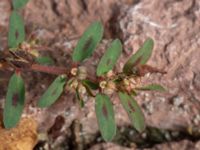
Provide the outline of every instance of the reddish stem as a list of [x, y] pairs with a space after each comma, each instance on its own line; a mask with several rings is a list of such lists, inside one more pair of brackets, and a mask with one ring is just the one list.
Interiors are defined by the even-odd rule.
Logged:
[[18, 76], [21, 74], [21, 70], [18, 68], [17, 69], [16, 67], [15, 72]]
[[45, 46], [33, 46], [32, 48], [37, 50], [38, 51], [53, 51], [53, 49], [49, 47]]
[[37, 64], [33, 64], [31, 67], [31, 70], [38, 72], [42, 72], [52, 74], [59, 75], [64, 74], [68, 74], [68, 70], [65, 68], [61, 67], [49, 66], [45, 66]]

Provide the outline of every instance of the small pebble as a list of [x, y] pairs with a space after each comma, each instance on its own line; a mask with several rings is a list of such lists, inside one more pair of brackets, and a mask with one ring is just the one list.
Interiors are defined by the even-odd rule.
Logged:
[[170, 136], [169, 132], [166, 132], [165, 134], [165, 138], [170, 141], [171, 139], [171, 134]]
[[200, 115], [197, 115], [195, 116], [193, 121], [195, 125], [198, 125], [200, 121]]
[[173, 105], [177, 107], [178, 107], [184, 102], [184, 98], [182, 97], [176, 96], [178, 97], [174, 97], [173, 100]]

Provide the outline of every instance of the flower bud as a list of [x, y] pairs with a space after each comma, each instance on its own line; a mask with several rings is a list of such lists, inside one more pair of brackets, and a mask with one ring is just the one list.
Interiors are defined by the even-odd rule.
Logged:
[[110, 95], [114, 93], [116, 91], [113, 89], [109, 88], [105, 88], [103, 91], [105, 94]]
[[78, 69], [76, 68], [72, 68], [71, 70], [71, 74], [74, 76], [76, 76], [78, 71]]
[[116, 86], [114, 82], [112, 81], [108, 81], [104, 90], [103, 91], [104, 93], [110, 95], [114, 93], [116, 89]]
[[70, 85], [71, 88], [76, 89], [77, 88], [79, 83], [78, 83], [77, 79], [74, 79]]
[[130, 78], [129, 80], [131, 84], [135, 84], [136, 85], [137, 84], [136, 79], [137, 78], [132, 78], [134, 77]]
[[83, 95], [84, 94], [86, 93], [86, 88], [81, 84], [79, 84], [78, 87], [78, 92]]
[[36, 50], [27, 51], [30, 53], [30, 54], [36, 57], [39, 57], [40, 55], [38, 51]]
[[107, 72], [106, 77], [109, 78], [113, 76], [114, 74], [112, 70], [111, 70]]
[[107, 83], [106, 81], [101, 81], [99, 85], [101, 89], [104, 89], [106, 87]]
[[28, 51], [31, 50], [31, 47], [29, 43], [25, 42], [23, 42], [20, 46], [21, 49], [24, 50]]
[[87, 75], [87, 71], [86, 67], [82, 66], [81, 65], [78, 69], [78, 78], [81, 80], [86, 79]]
[[107, 88], [115, 90], [116, 89], [116, 85], [113, 81], [109, 81], [107, 84]]
[[129, 86], [130, 82], [129, 84], [130, 81], [129, 80], [125, 78], [124, 80], [123, 78], [123, 83], [125, 86]]

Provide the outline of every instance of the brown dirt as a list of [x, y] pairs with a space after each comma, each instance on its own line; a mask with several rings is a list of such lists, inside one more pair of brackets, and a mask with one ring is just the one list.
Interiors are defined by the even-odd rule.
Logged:
[[0, 124], [0, 150], [32, 150], [37, 143], [37, 125], [36, 121], [32, 118], [23, 118], [20, 122], [18, 126], [14, 128], [7, 130], [9, 129], [4, 129], [4, 128], [1, 122]]
[[[155, 0], [151, 1], [145, 0], [51, 0], [31, 0], [23, 11], [27, 29], [28, 32], [34, 31], [44, 44], [51, 47], [52, 51], [49, 54], [56, 60], [56, 64], [62, 66], [68, 66], [71, 62], [70, 58], [72, 50], [76, 43], [78, 38], [87, 26], [94, 20], [101, 20], [105, 27], [105, 39], [99, 47], [93, 57], [85, 63], [90, 71], [91, 75], [94, 75], [94, 69], [100, 56], [102, 55], [110, 41], [109, 39], [120, 38], [124, 44], [124, 53], [117, 65], [116, 70], [120, 70], [122, 65], [131, 54], [135, 52], [147, 37], [153, 37], [155, 44], [153, 55], [148, 63], [153, 66], [167, 71], [166, 75], [153, 74], [149, 77], [144, 78], [144, 83], [159, 83], [165, 86], [169, 91], [165, 93], [157, 93], [143, 92], [138, 95], [137, 99], [144, 111], [146, 118], [147, 125], [156, 127], [164, 131], [164, 136], [170, 139], [157, 142], [163, 144], [153, 145], [147, 149], [184, 149], [200, 149], [198, 139], [200, 138], [195, 133], [199, 133], [200, 121], [200, 96], [199, 92], [200, 88], [200, 68], [199, 63], [200, 53], [199, 49], [200, 45], [200, 0]], [[85, 108], [80, 109], [75, 100], [73, 94], [65, 92], [58, 102], [51, 107], [43, 110], [35, 108], [35, 102], [50, 83], [54, 77], [48, 75], [27, 73], [29, 75], [24, 75], [28, 83], [27, 88], [28, 92], [27, 97], [27, 101], [26, 114], [36, 115], [39, 125], [39, 132], [46, 132], [52, 127], [57, 116], [62, 116], [66, 119], [62, 127], [58, 132], [60, 136], [53, 140], [52, 149], [61, 145], [67, 140], [65, 147], [77, 149], [76, 144], [83, 147], [93, 149], [126, 149], [133, 149], [137, 147], [134, 143], [139, 144], [134, 140], [134, 136], [130, 138], [124, 137], [118, 139], [131, 142], [127, 145], [122, 143], [121, 146], [113, 143], [109, 144], [103, 143], [99, 137], [97, 124], [94, 109], [94, 103], [91, 99], [87, 101]], [[11, 9], [9, 1], [0, 1], [0, 13], [2, 14], [0, 18], [0, 51], [6, 47], [6, 38], [9, 13]], [[115, 107], [117, 124], [122, 128], [130, 125], [128, 118], [121, 105], [119, 105], [117, 96], [113, 96]], [[167, 130], [181, 132], [185, 132], [184, 136], [174, 142], [172, 134], [168, 135]], [[3, 103], [5, 92], [0, 92], [1, 103]], [[81, 139], [77, 142], [77, 132], [81, 133]], [[0, 89], [5, 89], [6, 82], [4, 85], [0, 85]], [[71, 143], [70, 139], [76, 141]], [[0, 72], [0, 77], [4, 75]], [[132, 128], [128, 133], [132, 133]]]

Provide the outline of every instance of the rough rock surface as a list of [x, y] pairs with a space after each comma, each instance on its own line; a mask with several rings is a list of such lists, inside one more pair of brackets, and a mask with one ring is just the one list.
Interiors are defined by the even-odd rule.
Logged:
[[123, 32], [125, 46], [126, 56], [135, 51], [136, 51], [143, 40], [148, 37], [152, 37], [155, 41], [155, 46], [153, 54], [149, 62], [150, 65], [166, 70], [167, 74], [163, 76], [153, 76], [148, 79], [149, 82], [159, 82], [166, 86], [168, 93], [156, 95], [155, 93], [151, 94], [141, 95], [141, 103], [147, 109], [144, 109], [147, 114], [147, 121], [149, 125], [165, 128], [175, 129], [181, 127], [186, 127], [191, 125], [194, 123], [199, 126], [199, 119], [194, 119], [199, 117], [199, 101], [200, 103], [199, 94], [199, 77], [200, 69], [198, 62], [200, 55], [199, 47], [200, 45], [200, 30], [199, 26], [200, 12], [200, 2], [197, 0], [187, 0], [179, 1], [167, 0], [161, 1], [157, 0], [153, 1], [146, 1], [144, 0], [135, 5], [127, 10], [127, 15], [120, 19], [120, 25]]
[[[199, 144], [200, 144], [199, 142], [195, 143], [185, 140], [179, 142], [175, 142], [160, 144], [157, 145], [153, 148], [144, 148], [143, 150], [180, 150], [178, 149], [185, 150], [199, 150], [200, 146]], [[120, 145], [116, 145], [109, 143], [107, 144], [99, 144], [95, 145], [90, 149], [93, 150], [100, 150], [104, 149], [109, 150], [123, 150], [121, 149], [126, 150], [140, 150], [142, 149], [139, 149], [133, 146], [134, 147], [129, 148], [125, 148], [118, 146]]]
[[36, 121], [32, 118], [23, 118], [20, 122], [18, 126], [12, 129], [4, 129], [2, 123], [0, 123], [0, 150], [32, 150], [37, 143], [37, 125]]
[[147, 149], [143, 149], [146, 150], [162, 150], [160, 149], [165, 150], [179, 150], [177, 149], [186, 150], [199, 150], [200, 146], [199, 148], [200, 144], [199, 146], [200, 143], [199, 142], [195, 143], [185, 140], [178, 142], [174, 142], [162, 144], [157, 145], [153, 148]]

